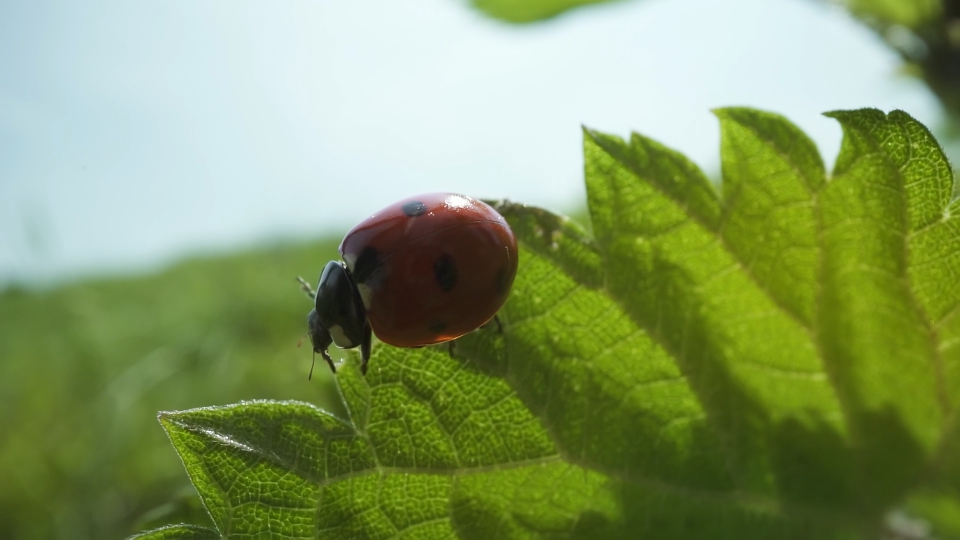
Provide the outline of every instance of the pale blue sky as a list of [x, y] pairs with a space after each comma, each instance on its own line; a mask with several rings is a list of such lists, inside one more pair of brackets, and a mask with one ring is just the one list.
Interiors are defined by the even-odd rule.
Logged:
[[812, 135], [830, 161], [837, 152], [839, 129], [821, 111], [857, 107], [902, 108], [932, 126], [941, 112], [924, 85], [896, 74], [900, 61], [869, 31], [837, 8], [812, 0], [637, 0], [578, 11], [545, 24], [517, 27], [488, 20], [458, 0], [319, 0], [274, 2], [233, 0], [43, 0], [0, 4], [0, 190], [0, 286], [11, 281], [47, 282], [103, 272], [122, 273], [151, 269], [190, 254], [226, 250], [274, 239], [315, 237], [342, 229], [397, 198], [424, 191], [456, 191], [482, 197], [508, 198], [565, 210], [583, 201], [580, 124], [622, 135], [638, 130], [684, 152], [709, 172], [718, 170], [718, 128], [709, 108], [746, 104], [783, 113]]

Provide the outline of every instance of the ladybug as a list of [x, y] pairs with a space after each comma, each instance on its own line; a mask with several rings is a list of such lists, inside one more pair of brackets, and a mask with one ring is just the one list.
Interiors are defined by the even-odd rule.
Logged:
[[339, 248], [343, 261], [328, 261], [321, 274], [314, 298], [315, 307], [308, 315], [308, 331], [315, 353], [320, 353], [335, 374], [336, 368], [326, 349], [332, 344], [344, 349], [360, 347], [362, 359], [361, 371], [366, 374], [373, 333], [382, 342], [399, 347], [412, 348], [452, 341], [478, 328], [493, 318], [506, 300], [516, 275], [518, 256], [516, 239], [505, 219], [489, 205], [467, 196], [448, 193], [431, 193], [401, 200], [377, 212], [357, 225], [346, 234]]

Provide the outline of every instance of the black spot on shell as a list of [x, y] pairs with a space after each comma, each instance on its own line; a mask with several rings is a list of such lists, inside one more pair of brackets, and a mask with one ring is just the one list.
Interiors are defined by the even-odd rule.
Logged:
[[353, 269], [354, 277], [357, 283], [365, 283], [377, 270], [381, 263], [377, 250], [369, 246], [362, 250], [355, 264], [355, 268]]
[[445, 292], [449, 292], [456, 284], [458, 276], [458, 272], [453, 258], [448, 254], [442, 254], [435, 262], [433, 266], [434, 276], [441, 289]]
[[447, 327], [446, 323], [441, 322], [430, 325], [428, 328], [429, 331], [434, 334], [439, 334], [443, 332]]
[[509, 271], [505, 268], [500, 268], [497, 272], [495, 278], [495, 282], [496, 292], [498, 296], [502, 296], [507, 293], [510, 284], [509, 281]]
[[426, 205], [419, 201], [413, 201], [404, 204], [401, 208], [405, 215], [409, 217], [417, 217], [425, 213], [426, 213], [427, 209]]

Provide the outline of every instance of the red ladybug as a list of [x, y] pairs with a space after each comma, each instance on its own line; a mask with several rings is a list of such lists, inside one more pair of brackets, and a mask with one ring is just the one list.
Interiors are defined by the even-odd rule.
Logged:
[[518, 260], [516, 239], [504, 218], [487, 204], [461, 194], [432, 193], [404, 199], [372, 215], [348, 232], [338, 249], [344, 261], [329, 261], [320, 276], [315, 298], [315, 308], [308, 314], [308, 330], [315, 353], [320, 353], [335, 373], [335, 366], [326, 349], [333, 343], [345, 349], [361, 346], [361, 370], [365, 375], [370, 354], [371, 330], [382, 342], [399, 347], [418, 347], [450, 341], [476, 329], [493, 318], [507, 298], [516, 273]]

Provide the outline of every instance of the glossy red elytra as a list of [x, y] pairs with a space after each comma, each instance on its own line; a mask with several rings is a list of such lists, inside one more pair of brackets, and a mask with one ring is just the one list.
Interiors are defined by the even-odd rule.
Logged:
[[507, 298], [516, 273], [518, 259], [516, 239], [504, 218], [487, 204], [461, 194], [432, 193], [404, 199], [372, 215], [348, 232], [339, 248], [343, 261], [330, 261], [322, 271], [315, 296], [315, 308], [308, 314], [308, 330], [315, 353], [320, 353], [335, 373], [335, 366], [326, 349], [332, 344], [345, 349], [361, 346], [362, 370], [366, 374], [372, 333], [385, 343], [400, 347], [417, 347], [450, 341], [476, 329], [494, 317]]

